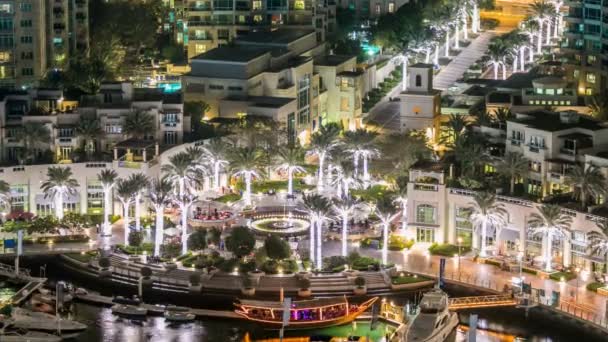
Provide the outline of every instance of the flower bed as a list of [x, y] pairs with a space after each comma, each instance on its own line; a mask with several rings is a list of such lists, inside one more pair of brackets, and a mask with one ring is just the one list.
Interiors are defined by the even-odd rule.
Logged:
[[391, 289], [396, 290], [400, 290], [418, 288], [429, 286], [431, 286], [436, 282], [433, 279], [426, 277], [413, 274], [408, 274], [401, 272], [399, 275], [391, 277]]
[[81, 234], [75, 234], [73, 235], [62, 235], [42, 236], [33, 238], [29, 237], [24, 239], [23, 242], [25, 244], [32, 244], [36, 243], [45, 244], [50, 242], [55, 243], [86, 243], [91, 239], [87, 235]]
[[227, 203], [239, 201], [241, 199], [241, 195], [239, 194], [231, 193], [213, 199], [213, 201], [224, 203]]
[[599, 288], [606, 287], [607, 285], [603, 283], [597, 282], [593, 282], [586, 285], [587, 290], [594, 292], [597, 292]]
[[[459, 253], [459, 247], [455, 245], [447, 244], [439, 244], [435, 243], [430, 246], [428, 250], [429, 250], [430, 254], [451, 257]], [[460, 255], [464, 254], [470, 251], [470, 247], [464, 246], [460, 246]]]

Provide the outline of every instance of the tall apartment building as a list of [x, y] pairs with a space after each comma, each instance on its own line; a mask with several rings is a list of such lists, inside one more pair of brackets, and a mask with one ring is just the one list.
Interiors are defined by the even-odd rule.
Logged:
[[70, 55], [78, 50], [85, 50], [88, 46], [88, 0], [0, 0], [0, 87], [10, 88], [35, 86], [44, 75], [49, 67], [60, 68], [64, 66]]
[[579, 95], [592, 95], [607, 88], [608, 66], [608, 44], [605, 40], [608, 36], [608, 24], [605, 19], [608, 15], [608, 0], [569, 0], [565, 2], [570, 10], [564, 19], [566, 26], [561, 48], [566, 64], [566, 75], [568, 79], [577, 83], [577, 90]]
[[171, 10], [168, 27], [174, 31], [177, 42], [184, 45], [189, 59], [215, 48], [226, 44], [237, 37], [242, 37], [252, 31], [261, 31], [285, 27], [304, 29], [314, 29], [316, 33], [316, 39], [319, 43], [325, 41], [327, 33], [333, 32], [335, 25], [335, 4], [326, 2], [326, 0], [184, 0], [179, 2], [168, 3]]
[[396, 12], [398, 8], [409, 2], [409, 0], [338, 0], [338, 5], [340, 8], [354, 10], [358, 18], [368, 18], [375, 19], [383, 15]]

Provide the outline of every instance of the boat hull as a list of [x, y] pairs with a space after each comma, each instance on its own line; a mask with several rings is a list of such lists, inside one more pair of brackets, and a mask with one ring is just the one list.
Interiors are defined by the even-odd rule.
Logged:
[[412, 342], [444, 342], [459, 324], [458, 315], [454, 312], [450, 312], [448, 321], [441, 328], [434, 331], [428, 336], [423, 338], [413, 338], [407, 333], [405, 341]]

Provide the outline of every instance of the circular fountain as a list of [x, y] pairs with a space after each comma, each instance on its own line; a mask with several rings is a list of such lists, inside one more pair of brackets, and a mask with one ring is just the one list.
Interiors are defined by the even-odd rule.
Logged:
[[295, 210], [287, 212], [273, 211], [264, 211], [258, 212], [252, 216], [252, 220], [250, 226], [254, 232], [264, 235], [275, 234], [285, 236], [296, 236], [308, 234], [309, 224], [307, 215]]

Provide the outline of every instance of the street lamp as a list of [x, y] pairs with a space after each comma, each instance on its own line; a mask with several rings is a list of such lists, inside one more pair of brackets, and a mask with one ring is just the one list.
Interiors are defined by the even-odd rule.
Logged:
[[519, 282], [520, 290], [524, 291], [523, 290], [523, 276], [522, 278], [523, 265], [524, 253], [523, 251], [519, 251], [517, 256], [519, 263]]
[[579, 303], [578, 302], [578, 298], [579, 282], [579, 273], [581, 269], [577, 266], [575, 269], [576, 280], [575, 297], [575, 304]]
[[458, 247], [458, 279], [460, 282], [461, 276], [461, 245], [463, 241], [462, 237], [458, 237], [457, 239]]

